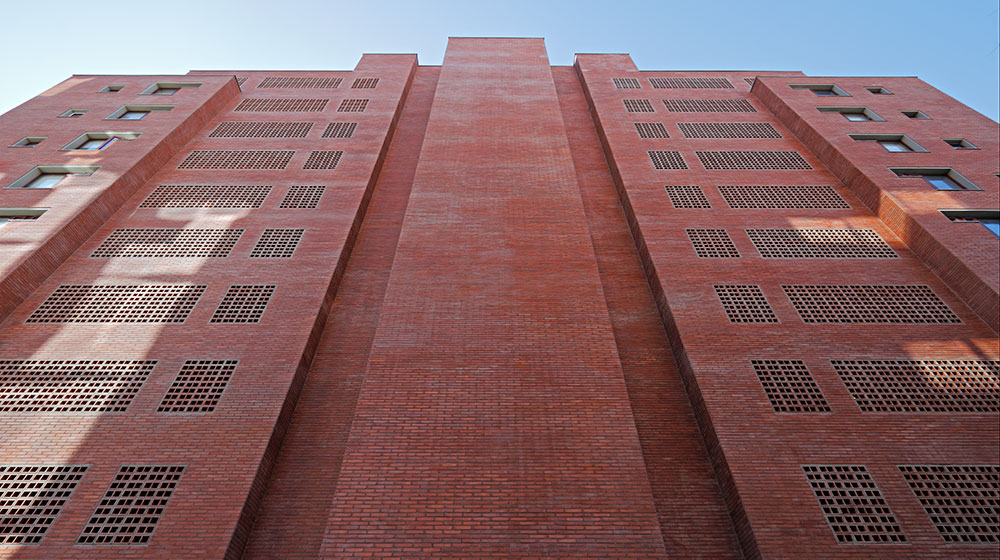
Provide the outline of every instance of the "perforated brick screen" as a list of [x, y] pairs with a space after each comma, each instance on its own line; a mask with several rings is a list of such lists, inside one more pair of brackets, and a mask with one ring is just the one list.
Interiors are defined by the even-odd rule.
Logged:
[[650, 150], [647, 153], [655, 169], [689, 169], [683, 158], [678, 151]]
[[323, 111], [330, 99], [304, 98], [251, 98], [243, 101], [233, 110], [237, 112], [319, 112]]
[[250, 258], [289, 258], [293, 256], [296, 249], [305, 230], [303, 229], [265, 229], [250, 254]]
[[906, 542], [906, 538], [872, 477], [864, 465], [803, 465], [802, 469], [838, 542], [847, 543], [885, 544]]
[[235, 185], [163, 185], [158, 187], [141, 203], [140, 208], [259, 208], [271, 191], [272, 186], [253, 185], [249, 186]]
[[634, 125], [640, 138], [669, 138], [669, 134], [664, 124], [662, 123], [640, 122], [636, 122]]
[[242, 235], [244, 229], [179, 229], [157, 228], [138, 228], [134, 229], [116, 229], [91, 254], [91, 258], [130, 257], [212, 257], [216, 258], [227, 257]]
[[306, 122], [293, 122], [289, 123], [279, 122], [222, 122], [210, 133], [208, 137], [219, 138], [276, 138], [307, 137], [314, 123]]
[[733, 170], [737, 169], [760, 170], [812, 170], [812, 166], [797, 152], [791, 151], [695, 151], [704, 168], [710, 170]]
[[178, 167], [178, 169], [224, 169], [228, 170], [247, 169], [285, 169], [295, 152], [291, 150], [195, 150], [190, 153]]
[[749, 229], [745, 231], [763, 258], [865, 258], [869, 259], [898, 258], [894, 250], [873, 229]]
[[754, 359], [751, 363], [774, 411], [784, 413], [821, 413], [832, 411], [822, 392], [804, 363], [799, 360], [764, 360]]
[[781, 138], [781, 134], [769, 123], [749, 123], [728, 122], [724, 123], [677, 123], [681, 131], [686, 138], [699, 139], [717, 138], [722, 139], [758, 139]]
[[335, 150], [333, 151], [312, 151], [303, 166], [303, 169], [330, 170], [336, 169], [344, 152]]
[[211, 319], [210, 323], [254, 323], [259, 322], [275, 289], [276, 285], [232, 285], [223, 298]]
[[712, 208], [703, 191], [700, 186], [682, 185], [666, 185], [665, 189], [669, 197], [674, 208]]
[[380, 78], [374, 77], [363, 77], [361, 78], [356, 78], [353, 82], [351, 88], [354, 89], [375, 89], [380, 81]]
[[364, 112], [369, 102], [369, 99], [343, 99], [337, 109], [338, 112]]
[[116, 413], [125, 411], [156, 365], [156, 360], [138, 361], [85, 361], [0, 360], [0, 413]]
[[744, 80], [748, 85], [752, 88], [755, 83], [755, 78], [751, 77], [745, 77]]
[[177, 465], [125, 465], [120, 468], [78, 538], [76, 544], [101, 545], [141, 545], [149, 542], [186, 467]]
[[1000, 363], [989, 360], [905, 360], [832, 360], [831, 364], [862, 411], [872, 413], [1000, 413]]
[[342, 82], [342, 78], [290, 77], [269, 77], [264, 78], [257, 87], [263, 89], [334, 89], [339, 87]]
[[714, 289], [731, 323], [779, 323], [778, 319], [759, 286], [755, 285], [715, 285]]
[[53, 523], [83, 477], [88, 467], [83, 465], [0, 465], [0, 545], [19, 545], [39, 543]]
[[670, 78], [649, 78], [649, 81], [653, 88], [660, 89], [735, 89], [730, 81], [723, 77], [708, 77], [704, 78], [690, 77], [674, 77]]
[[180, 323], [184, 321], [207, 287], [203, 285], [61, 285], [26, 319], [26, 323], [80, 323], [98, 322], [121, 323]]
[[613, 83], [616, 89], [641, 89], [641, 84], [637, 78], [625, 77], [620, 78], [612, 78]]
[[750, 113], [757, 112], [751, 103], [743, 99], [665, 99], [663, 101], [668, 112], [695, 113]]
[[747, 209], [846, 209], [851, 208], [832, 187], [820, 185], [742, 185], [737, 186], [729, 185], [717, 187], [730, 208]]
[[651, 103], [648, 99], [623, 99], [622, 101], [627, 112], [632, 113], [654, 113], [655, 111]]
[[246, 81], [247, 81], [248, 77], [236, 77], [236, 78], [238, 85], [242, 87]]
[[226, 388], [238, 364], [238, 360], [188, 360], [183, 365], [158, 406], [157, 412], [174, 413], [206, 413], [214, 411]]
[[332, 123], [329, 123], [322, 134], [322, 138], [351, 138], [356, 128], [358, 123], [350, 122], [336, 122]]
[[316, 208], [325, 192], [326, 187], [320, 185], [306, 186], [296, 185], [289, 188], [279, 205], [279, 208]]
[[899, 470], [944, 540], [951, 543], [994, 544], [1000, 542], [1000, 465], [899, 465]]
[[687, 234], [697, 255], [704, 258], [739, 258], [740, 254], [725, 229], [686, 229]]
[[783, 289], [804, 322], [809, 323], [960, 323], [961, 321], [929, 287], [924, 285], [783, 285]]

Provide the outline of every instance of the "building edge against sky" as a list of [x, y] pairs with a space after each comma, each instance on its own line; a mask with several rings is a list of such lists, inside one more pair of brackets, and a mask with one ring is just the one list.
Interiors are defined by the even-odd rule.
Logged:
[[751, 558], [995, 558], [1000, 546], [1000, 382], [998, 329], [1000, 146], [997, 124], [916, 78], [810, 77], [798, 72], [640, 71], [627, 54], [579, 54], [573, 66], [550, 66], [542, 39], [452, 38], [441, 66], [420, 66], [415, 55], [366, 54], [353, 71], [195, 71], [183, 76], [74, 76], [0, 118], [0, 318], [0, 558]]

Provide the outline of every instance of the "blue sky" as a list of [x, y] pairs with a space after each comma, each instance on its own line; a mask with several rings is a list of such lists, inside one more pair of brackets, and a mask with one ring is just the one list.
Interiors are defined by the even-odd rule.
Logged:
[[0, 92], [0, 112], [4, 112], [73, 74], [182, 74], [191, 69], [351, 69], [363, 52], [417, 52], [422, 64], [440, 64], [448, 36], [544, 36], [552, 64], [569, 65], [575, 52], [628, 52], [643, 70], [705, 69], [801, 70], [811, 75], [917, 76], [995, 120], [1000, 112], [1000, 10], [997, 0], [840, 1], [836, 3], [801, 1], [575, 1], [517, 0], [504, 2], [367, 0], [340, 1], [270, 0], [219, 1], [164, 0], [157, 2], [106, 0], [89, 3], [38, 0], [4, 3], [5, 47], [0, 55], [0, 70], [6, 81]]

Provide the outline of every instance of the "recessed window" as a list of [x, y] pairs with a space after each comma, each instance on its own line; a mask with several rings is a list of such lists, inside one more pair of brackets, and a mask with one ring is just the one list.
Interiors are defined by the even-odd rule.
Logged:
[[978, 150], [979, 148], [970, 142], [963, 138], [956, 138], [954, 139], [943, 139], [943, 141], [955, 149], [967, 149]]
[[877, 143], [884, 149], [889, 152], [927, 152], [927, 150], [905, 135], [897, 134], [851, 134], [850, 137], [856, 141], [861, 142], [870, 142]]
[[917, 119], [924, 120], [932, 118], [924, 113], [920, 111], [901, 111], [902, 114], [911, 119]]
[[108, 85], [97, 92], [106, 93], [115, 93], [119, 91], [125, 87], [124, 85]]
[[90, 109], [69, 109], [58, 115], [58, 117], [65, 118], [75, 118], [83, 116]]
[[24, 137], [13, 144], [8, 147], [34, 147], [41, 143], [47, 137]]
[[64, 179], [67, 174], [61, 173], [41, 173], [24, 186], [24, 188], [37, 189], [45, 189], [53, 187]]
[[892, 93], [891, 91], [883, 87], [877, 86], [873, 86], [865, 88], [873, 94], [880, 95], [891, 95]]
[[171, 105], [127, 105], [119, 108], [106, 118], [106, 120], [140, 120], [144, 118], [152, 112], [159, 111], [170, 111], [175, 106]]
[[99, 167], [97, 166], [36, 166], [13, 183], [6, 188], [50, 189], [62, 181], [68, 176], [73, 175], [92, 175]]
[[834, 84], [788, 84], [791, 89], [810, 90], [815, 96], [850, 96], [850, 94]]
[[157, 82], [147, 88], [140, 93], [140, 95], [160, 95], [167, 96], [176, 94], [183, 88], [196, 88], [201, 86], [201, 83], [189, 82]]
[[957, 209], [955, 210], [939, 210], [954, 223], [979, 223], [994, 235], [1000, 238], [1000, 210], [977, 210]]
[[954, 191], [959, 190], [983, 190], [953, 169], [949, 168], [890, 168], [898, 177], [905, 178], [920, 178], [938, 190]]
[[860, 122], [869, 121], [882, 122], [884, 119], [866, 107], [817, 107], [817, 110], [824, 113], [839, 113], [847, 120], [854, 122]]
[[78, 137], [62, 148], [63, 151], [70, 150], [80, 150], [99, 151], [108, 147], [117, 140], [133, 140], [141, 134], [137, 132], [87, 132]]
[[48, 208], [0, 208], [0, 227], [10, 222], [25, 221], [34, 221], [45, 212]]

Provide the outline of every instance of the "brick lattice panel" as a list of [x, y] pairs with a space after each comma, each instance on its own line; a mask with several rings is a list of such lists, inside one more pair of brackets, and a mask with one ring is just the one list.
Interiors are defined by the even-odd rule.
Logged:
[[899, 465], [899, 470], [944, 540], [949, 543], [995, 544], [1000, 542], [1000, 465]]
[[803, 465], [802, 469], [838, 542], [845, 543], [886, 544], [907, 542], [906, 537], [872, 477], [864, 465]]
[[307, 186], [299, 185], [294, 185], [289, 188], [282, 200], [279, 204], [279, 208], [316, 208], [325, 192], [326, 187], [318, 185]]
[[1000, 412], [1000, 362], [988, 360], [832, 360], [831, 364], [863, 413], [957, 413], [994, 414]]
[[656, 122], [636, 122], [634, 125], [640, 138], [669, 138], [669, 134], [664, 124]]
[[331, 170], [336, 169], [344, 152], [337, 150], [331, 151], [312, 151], [303, 166], [303, 169], [324, 170]]
[[235, 185], [163, 185], [158, 187], [141, 203], [140, 208], [259, 208], [271, 191], [272, 186], [253, 185], [249, 186]]
[[687, 229], [686, 232], [698, 257], [707, 258], [737, 258], [741, 256], [735, 245], [725, 229]]
[[95, 545], [143, 545], [149, 542], [186, 467], [175, 465], [125, 465], [120, 468], [78, 538], [76, 544]]
[[833, 187], [822, 185], [720, 185], [718, 189], [730, 207], [736, 209], [849, 209], [850, 207], [836, 191]]
[[211, 318], [210, 323], [258, 323], [263, 314], [275, 289], [275, 285], [232, 285], [228, 290]]
[[343, 99], [338, 107], [337, 112], [364, 112], [369, 102], [369, 99]]
[[679, 151], [648, 150], [647, 153], [655, 169], [663, 170], [666, 169], [679, 169], [677, 170], [689, 169]]
[[124, 412], [154, 369], [157, 361], [84, 361], [0, 360], [0, 413], [115, 413]]
[[236, 112], [322, 112], [330, 100], [328, 99], [304, 98], [251, 98], [243, 101], [233, 110]]
[[221, 122], [208, 136], [214, 138], [302, 138], [307, 136], [313, 126], [312, 122], [261, 122]]
[[637, 78], [627, 77], [620, 78], [612, 78], [613, 83], [616, 89], [642, 89], [642, 86]]
[[352, 122], [336, 122], [332, 123], [329, 123], [322, 134], [322, 138], [351, 138], [355, 131], [358, 123]]
[[870, 259], [899, 258], [894, 250], [872, 229], [774, 229], [747, 229], [746, 233], [762, 257], [767, 258], [863, 258]]
[[114, 230], [91, 255], [92, 258], [131, 257], [199, 257], [220, 258], [227, 257], [242, 235], [244, 229], [204, 229], [132, 228]]
[[52, 525], [82, 479], [88, 467], [84, 465], [0, 465], [0, 545], [23, 545], [38, 544]]
[[668, 112], [683, 113], [753, 113], [757, 112], [751, 103], [743, 99], [665, 99], [663, 101]]
[[658, 89], [734, 89], [733, 84], [727, 79], [723, 77], [708, 77], [704, 78], [688, 77], [675, 77], [671, 78], [649, 78], [649, 81], [653, 88]]
[[207, 287], [203, 285], [61, 285], [26, 319], [27, 323], [183, 323]]
[[666, 185], [665, 189], [669, 197], [674, 208], [712, 208], [703, 191], [700, 186], [686, 185]]
[[250, 254], [250, 258], [289, 258], [293, 256], [305, 230], [303, 229], [265, 229]]
[[769, 123], [754, 123], [727, 122], [723, 123], [677, 123], [680, 130], [686, 138], [697, 139], [763, 139], [782, 138], [781, 134]]
[[829, 404], [804, 362], [797, 360], [766, 360], [754, 359], [751, 363], [767, 397], [774, 411], [782, 413], [820, 413], [831, 412]]
[[655, 111], [651, 103], [648, 99], [623, 99], [622, 101], [627, 112], [632, 113], [654, 113]]
[[924, 285], [782, 285], [783, 289], [805, 323], [893, 323], [940, 324], [961, 323], [961, 321], [929, 287]]
[[356, 78], [353, 82], [351, 88], [354, 89], [373, 89], [377, 88], [380, 78], [372, 77], [363, 77], [361, 78]]
[[232, 170], [255, 169], [272, 169], [276, 170], [285, 169], [295, 152], [291, 150], [196, 150], [191, 152], [178, 167], [178, 169], [217, 169]]
[[158, 406], [157, 412], [170, 413], [208, 413], [214, 411], [235, 371], [238, 360], [188, 360], [183, 365]]
[[791, 151], [695, 151], [696, 155], [706, 170], [812, 170], [812, 166], [797, 152]]
[[288, 77], [269, 77], [264, 78], [257, 87], [260, 89], [336, 89], [342, 84], [342, 78]]
[[779, 323], [778, 319], [759, 286], [755, 285], [715, 285], [714, 289], [731, 323]]
[[751, 77], [747, 77], [743, 79], [751, 88], [754, 86], [756, 78]]

